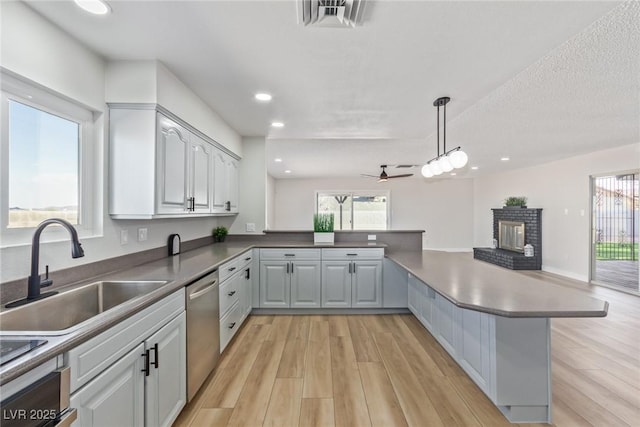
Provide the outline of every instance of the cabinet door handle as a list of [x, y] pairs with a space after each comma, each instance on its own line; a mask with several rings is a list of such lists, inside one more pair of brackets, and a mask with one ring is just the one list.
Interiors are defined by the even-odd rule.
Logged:
[[230, 211], [231, 209], [230, 201], [226, 201], [228, 202], [225, 202], [225, 209], [226, 211]]
[[192, 211], [195, 211], [195, 197], [192, 197]]
[[237, 322], [232, 322], [228, 327], [229, 329], [233, 329], [235, 327], [236, 323]]
[[237, 291], [232, 291], [228, 293], [228, 296], [233, 296], [236, 292]]
[[141, 371], [145, 373], [145, 376], [149, 376], [150, 371], [149, 360], [149, 350], [146, 350], [142, 355], [144, 359], [144, 366], [142, 370]]
[[247, 268], [245, 271], [245, 279], [248, 280], [250, 279], [250, 268]]
[[289, 274], [289, 263], [287, 263], [286, 266], [286, 273]]
[[356, 274], [356, 267], [354, 262], [351, 263], [353, 267], [352, 266], [352, 270], [353, 274]]
[[157, 369], [159, 366], [159, 360], [158, 343], [155, 343], [154, 347], [150, 350], [153, 350], [154, 352], [154, 361], [149, 363], [152, 365]]
[[347, 265], [349, 266], [349, 270], [348, 271], [350, 275], [352, 272], [352, 264], [351, 262]]

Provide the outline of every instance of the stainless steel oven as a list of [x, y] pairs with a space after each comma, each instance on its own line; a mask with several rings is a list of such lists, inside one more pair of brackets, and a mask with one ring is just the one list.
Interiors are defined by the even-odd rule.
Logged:
[[0, 424], [4, 427], [65, 427], [70, 426], [77, 417], [77, 409], [69, 408], [70, 396], [70, 369], [66, 367], [50, 373], [0, 402], [1, 412]]
[[213, 271], [186, 287], [187, 344], [187, 400], [191, 401], [207, 377], [215, 367], [220, 356], [219, 301], [219, 291], [218, 270]]

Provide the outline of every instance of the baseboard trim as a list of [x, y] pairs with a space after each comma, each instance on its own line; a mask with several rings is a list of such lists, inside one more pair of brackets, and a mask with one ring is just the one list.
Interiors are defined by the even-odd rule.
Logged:
[[541, 270], [549, 273], [555, 274], [583, 282], [588, 283], [588, 276], [578, 274], [564, 270], [553, 267], [543, 265]]

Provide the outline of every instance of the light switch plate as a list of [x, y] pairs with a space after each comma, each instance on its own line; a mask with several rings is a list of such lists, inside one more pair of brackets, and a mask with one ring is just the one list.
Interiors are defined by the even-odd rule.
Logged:
[[138, 228], [138, 240], [139, 242], [146, 241], [148, 237], [148, 229], [146, 228]]
[[246, 231], [249, 232], [255, 232], [256, 228], [255, 227], [255, 223], [246, 223]]

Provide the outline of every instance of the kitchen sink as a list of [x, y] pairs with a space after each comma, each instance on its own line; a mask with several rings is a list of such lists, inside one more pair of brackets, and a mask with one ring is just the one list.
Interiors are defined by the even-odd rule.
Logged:
[[100, 281], [68, 290], [47, 298], [0, 312], [0, 334], [11, 335], [62, 335], [76, 330], [84, 323], [107, 311], [115, 308], [126, 302], [147, 294], [166, 284], [168, 281]]

